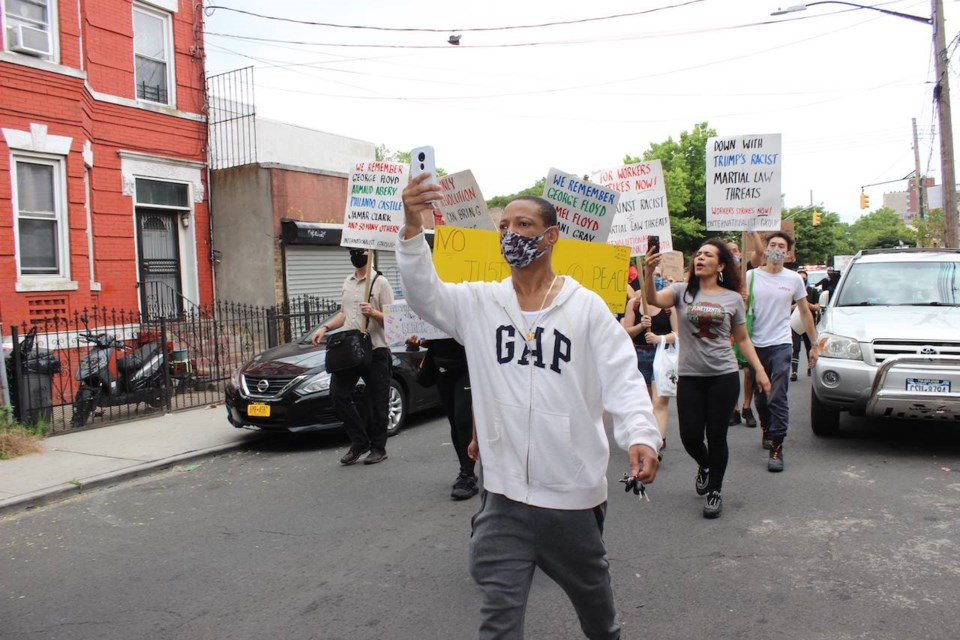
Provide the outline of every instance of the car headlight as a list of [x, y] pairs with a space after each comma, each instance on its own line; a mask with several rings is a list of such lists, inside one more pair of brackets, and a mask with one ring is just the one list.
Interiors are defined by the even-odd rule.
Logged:
[[241, 389], [241, 371], [244, 367], [242, 366], [235, 369], [232, 373], [230, 379], [230, 383], [234, 388]]
[[323, 371], [307, 378], [293, 390], [300, 395], [305, 395], [325, 391], [329, 389], [330, 385], [331, 376], [329, 372]]
[[820, 333], [819, 340], [821, 355], [825, 357], [856, 360], [862, 360], [862, 352], [859, 344], [855, 339], [828, 333]]

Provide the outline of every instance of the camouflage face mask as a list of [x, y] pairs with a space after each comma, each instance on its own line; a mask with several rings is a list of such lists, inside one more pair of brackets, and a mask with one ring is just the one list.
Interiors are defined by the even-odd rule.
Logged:
[[521, 235], [507, 230], [501, 237], [501, 251], [504, 258], [509, 265], [514, 268], [525, 268], [546, 253], [546, 248], [538, 249], [537, 246], [545, 235], [546, 231], [537, 236], [531, 237]]

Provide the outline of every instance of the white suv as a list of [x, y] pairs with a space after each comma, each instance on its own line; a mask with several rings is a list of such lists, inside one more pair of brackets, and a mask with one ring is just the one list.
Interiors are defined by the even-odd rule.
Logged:
[[838, 432], [840, 411], [875, 417], [960, 421], [960, 249], [890, 249], [860, 251], [849, 264], [818, 325], [822, 353], [815, 366], [811, 399], [811, 425], [815, 434], [828, 437]]

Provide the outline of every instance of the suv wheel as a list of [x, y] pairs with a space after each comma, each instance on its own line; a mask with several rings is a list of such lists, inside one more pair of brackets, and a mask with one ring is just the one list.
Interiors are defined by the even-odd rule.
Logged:
[[405, 421], [406, 413], [406, 398], [402, 388], [396, 380], [392, 378], [389, 392], [388, 407], [387, 436], [395, 436], [401, 429]]
[[819, 401], [815, 391], [811, 390], [811, 428], [815, 435], [822, 437], [835, 437], [839, 432], [839, 411], [828, 407]]

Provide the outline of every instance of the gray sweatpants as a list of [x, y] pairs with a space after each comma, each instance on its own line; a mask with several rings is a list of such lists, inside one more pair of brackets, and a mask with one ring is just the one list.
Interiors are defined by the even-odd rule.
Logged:
[[534, 571], [537, 566], [564, 589], [574, 606], [585, 636], [592, 640], [619, 640], [620, 626], [616, 614], [605, 547], [601, 536], [606, 504], [583, 510], [563, 510], [542, 508], [516, 502], [501, 495], [483, 491], [479, 512], [473, 517], [470, 550], [470, 572], [483, 593], [480, 640], [518, 640], [523, 638], [524, 615]]

